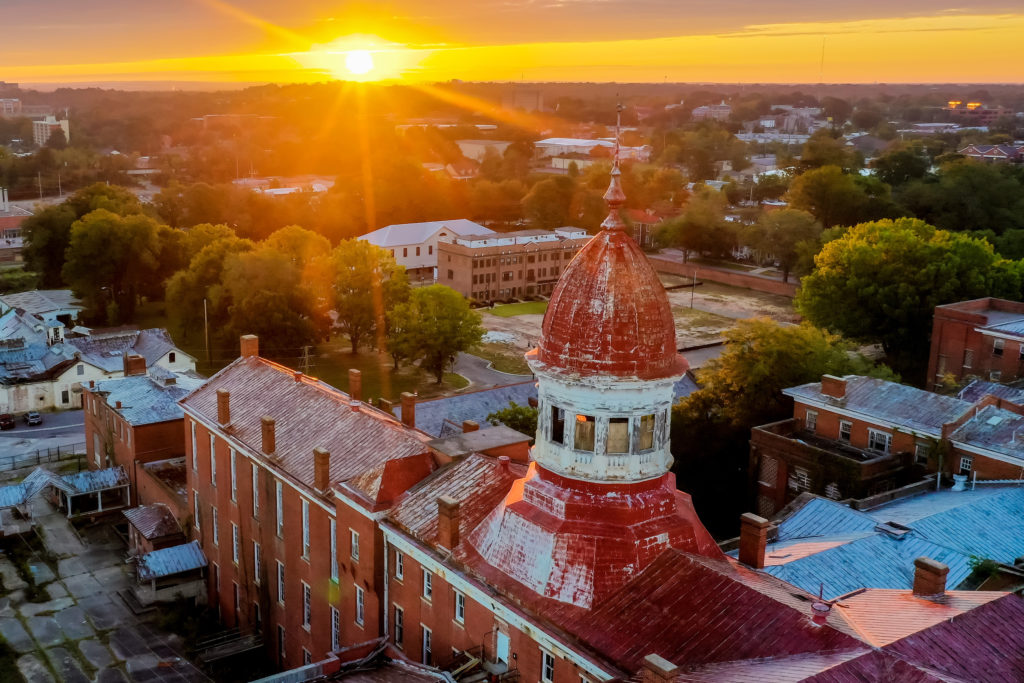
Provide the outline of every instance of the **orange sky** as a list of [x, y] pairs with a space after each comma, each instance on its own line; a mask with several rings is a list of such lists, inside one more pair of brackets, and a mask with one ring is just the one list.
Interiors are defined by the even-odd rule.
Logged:
[[804, 0], [765, 0], [755, 3], [726, 0], [710, 3], [687, 0], [474, 0], [404, 0], [367, 4], [295, 0], [291, 2], [204, 0], [131, 0], [58, 0], [43, 19], [33, 0], [9, 0], [0, 55], [0, 80], [34, 83], [128, 81], [292, 82], [355, 77], [344, 69], [346, 53], [356, 48], [369, 51], [376, 65], [366, 79], [582, 81], [869, 82], [1024, 82], [1024, 10], [985, 0], [972, 2], [969, 11], [945, 6], [941, 0], [834, 2], [825, 6]]

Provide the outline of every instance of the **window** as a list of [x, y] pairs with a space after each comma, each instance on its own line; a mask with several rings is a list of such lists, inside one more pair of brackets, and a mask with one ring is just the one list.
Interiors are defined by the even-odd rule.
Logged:
[[428, 665], [432, 665], [432, 633], [430, 629], [421, 625], [422, 631], [422, 663]]
[[61, 399], [62, 403], [66, 404], [70, 402], [70, 398], [69, 391], [67, 390], [62, 390], [61, 397]]
[[594, 416], [580, 415], [576, 415], [575, 427], [574, 448], [577, 450], [590, 451], [594, 451], [595, 435], [595, 426], [596, 422]]
[[331, 635], [331, 647], [332, 651], [340, 650], [340, 613], [338, 609], [334, 607], [331, 607], [331, 622], [332, 626]]
[[240, 549], [240, 543], [239, 530], [237, 525], [231, 522], [232, 536], [232, 560], [235, 565], [237, 565], [239, 561]]
[[403, 248], [403, 257], [407, 257], [408, 255], [408, 248]]
[[423, 598], [430, 600], [432, 597], [432, 575], [430, 571], [426, 569], [423, 569], [423, 590], [422, 594]]
[[607, 438], [606, 453], [621, 454], [629, 453], [629, 418], [618, 417], [609, 419], [609, 429]]
[[308, 665], [312, 663], [312, 657], [310, 651], [303, 647], [303, 664]]
[[350, 529], [350, 550], [351, 558], [355, 561], [359, 561], [359, 533]]
[[277, 568], [277, 599], [279, 604], [283, 605], [285, 601], [285, 566], [279, 561], [276, 562]]
[[879, 451], [883, 453], [889, 453], [891, 444], [891, 435], [887, 433], [870, 429], [869, 430], [869, 449]]
[[805, 414], [805, 430], [812, 432], [816, 431], [817, 412], [809, 410], [807, 410]]
[[310, 540], [309, 517], [309, 502], [302, 498], [301, 505], [302, 529], [302, 558], [309, 558]]
[[991, 371], [989, 374], [989, 380], [993, 382], [997, 382], [1001, 380], [1001, 371]]
[[1024, 343], [1021, 343], [1019, 347], [1019, 359], [1024, 360]]
[[199, 491], [193, 490], [193, 508], [194, 528], [198, 531], [200, 528], [200, 508], [198, 492]]
[[969, 369], [973, 366], [973, 350], [969, 349], [964, 351], [963, 367]]
[[542, 650], [542, 663], [541, 680], [547, 683], [552, 683], [554, 680], [554, 673], [555, 661], [554, 656], [550, 653]]
[[233, 448], [229, 450], [230, 464], [230, 479], [231, 501], [237, 501], [237, 482], [236, 459], [236, 453]]
[[252, 481], [252, 511], [253, 517], [258, 517], [260, 504], [259, 497], [259, 473], [258, 466], [253, 462], [251, 475]]
[[421, 254], [421, 247], [417, 246], [416, 249], [416, 256], [420, 256]]
[[329, 543], [330, 547], [331, 575], [331, 580], [335, 582], [339, 581], [339, 569], [337, 553], [336, 521], [332, 518], [329, 523], [330, 539]]
[[284, 520], [283, 499], [283, 486], [281, 480], [276, 480], [276, 532], [278, 537], [283, 537]]
[[311, 591], [310, 586], [303, 582], [302, 585], [303, 601], [302, 626], [307, 630], [309, 630], [311, 623]]
[[364, 591], [360, 586], [355, 586], [355, 623], [362, 626], [364, 622]]
[[852, 423], [848, 421], [839, 421], [839, 440], [849, 443], [851, 439], [852, 427]]
[[253, 544], [253, 583], [259, 585], [261, 582], [261, 547], [259, 543], [254, 541]]
[[960, 461], [960, 474], [968, 474], [972, 471], [973, 463], [973, 457], [962, 457]]
[[84, 375], [85, 367], [84, 365], [78, 365], [76, 368], [77, 375], [80, 376]]
[[789, 489], [798, 493], [809, 490], [811, 484], [808, 470], [800, 467], [794, 467], [789, 475], [788, 484]]
[[176, 353], [172, 351], [173, 352], [169, 352], [168, 359], [169, 363], [175, 363], [176, 361]]
[[212, 514], [212, 532], [213, 544], [218, 547], [219, 544], [218, 512], [216, 507], [211, 506]]
[[239, 617], [240, 611], [240, 595], [239, 586], [237, 582], [232, 582], [233, 594], [233, 608], [235, 616], [236, 624]]
[[404, 639], [404, 610], [396, 605], [394, 607], [394, 641], [397, 647], [402, 648]]
[[400, 580], [404, 578], [404, 554], [397, 550], [395, 552], [395, 578]]
[[191, 432], [192, 463], [193, 471], [198, 471], [197, 441], [196, 428], [195, 422], [190, 422]]
[[[428, 245], [428, 255], [432, 255], [433, 253], [433, 247], [432, 245]], [[450, 260], [450, 255], [449, 257], [449, 262]]]
[[285, 630], [283, 626], [279, 624], [277, 627], [278, 639], [279, 650], [278, 654], [281, 661], [284, 662], [286, 658], [285, 645]]
[[1002, 339], [994, 339], [993, 346], [993, 356], [998, 357], [1003, 356], [1005, 341]]
[[656, 416], [652, 414], [641, 416], [638, 421], [638, 448], [640, 451], [651, 450], [654, 446], [654, 440], [656, 420]]
[[447, 279], [449, 280], [453, 280], [454, 278], [454, 274], [452, 269], [448, 269], [447, 272]]
[[932, 447], [930, 443], [921, 441], [917, 441], [915, 445], [915, 463], [919, 465], [926, 466], [928, 465], [928, 461], [931, 453]]
[[456, 622], [463, 625], [465, 618], [465, 595], [458, 591], [454, 591], [454, 617]]
[[216, 437], [212, 433], [210, 436], [210, 471], [211, 485], [215, 487], [217, 486], [217, 482], [216, 450], [215, 451]]

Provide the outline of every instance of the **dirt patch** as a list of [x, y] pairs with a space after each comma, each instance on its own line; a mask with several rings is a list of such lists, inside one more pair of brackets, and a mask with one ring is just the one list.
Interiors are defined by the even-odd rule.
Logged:
[[690, 309], [691, 295], [694, 309], [733, 319], [740, 319], [763, 316], [782, 322], [799, 322], [800, 317], [794, 309], [792, 300], [787, 297], [714, 283], [707, 282], [691, 290], [678, 290], [667, 293], [674, 310], [683, 309]]

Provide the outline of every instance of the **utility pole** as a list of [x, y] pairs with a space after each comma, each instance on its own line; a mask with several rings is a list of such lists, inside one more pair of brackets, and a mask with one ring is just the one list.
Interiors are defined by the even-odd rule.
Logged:
[[307, 346], [303, 346], [303, 355], [301, 359], [301, 370], [304, 375], [308, 375], [311, 367], [310, 345], [305, 345]]
[[41, 171], [37, 173], [37, 180], [39, 191], [39, 195], [41, 201], [43, 198], [43, 192], [41, 182]]
[[691, 289], [691, 297], [690, 308], [692, 309], [694, 306], [694, 301], [695, 289], [697, 277], [697, 271], [695, 270], [693, 275]]
[[204, 325], [205, 343], [208, 369], [212, 368], [212, 362], [209, 338], [207, 307], [207, 300], [205, 297], [203, 301], [204, 307]]

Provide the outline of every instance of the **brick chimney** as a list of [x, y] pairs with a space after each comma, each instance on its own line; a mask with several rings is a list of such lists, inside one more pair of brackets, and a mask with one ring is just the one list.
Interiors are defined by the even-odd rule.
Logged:
[[261, 421], [262, 451], [265, 455], [273, 456], [276, 450], [275, 419], [269, 416], [262, 416]]
[[415, 427], [415, 409], [416, 399], [415, 395], [409, 392], [403, 392], [400, 397], [401, 399], [401, 418], [403, 423], [410, 427]]
[[642, 668], [640, 672], [640, 681], [643, 683], [669, 683], [675, 680], [681, 671], [677, 666], [660, 656], [652, 653], [647, 655], [644, 659]]
[[229, 425], [231, 421], [230, 408], [230, 391], [223, 389], [218, 389], [216, 393], [217, 397], [217, 413], [219, 425], [223, 427]]
[[462, 432], [465, 433], [473, 432], [479, 430], [480, 428], [479, 424], [475, 421], [471, 420], [464, 420], [462, 423]]
[[948, 566], [930, 558], [922, 556], [914, 560], [915, 570], [913, 589], [914, 596], [939, 596], [945, 593], [948, 570]]
[[350, 398], [356, 401], [362, 401], [362, 384], [361, 371], [351, 367], [348, 371], [348, 391]]
[[136, 354], [126, 354], [123, 357], [123, 368], [124, 376], [146, 375], [146, 361], [143, 356]]
[[759, 569], [764, 568], [768, 529], [772, 526], [769, 521], [751, 513], [746, 513], [741, 516], [741, 525], [739, 551], [738, 559], [742, 563], [754, 568]]
[[315, 478], [314, 485], [317, 491], [324, 493], [330, 491], [330, 453], [324, 447], [316, 447], [313, 452], [314, 456], [314, 460]]
[[821, 394], [837, 398], [845, 398], [847, 383], [845, 378], [829, 375], [823, 375], [821, 382]]
[[258, 336], [249, 334], [240, 336], [240, 357], [255, 357], [259, 356], [259, 345]]
[[460, 503], [448, 496], [442, 496], [437, 499], [438, 507], [438, 541], [440, 545], [449, 550], [453, 550], [459, 544], [459, 513]]

